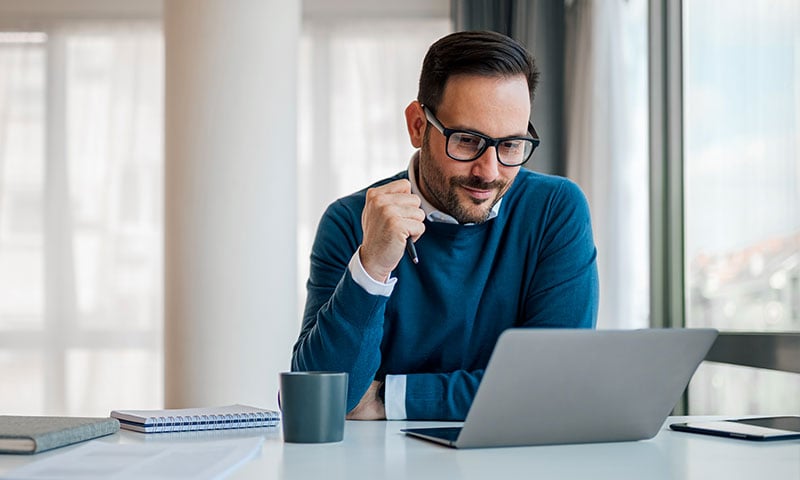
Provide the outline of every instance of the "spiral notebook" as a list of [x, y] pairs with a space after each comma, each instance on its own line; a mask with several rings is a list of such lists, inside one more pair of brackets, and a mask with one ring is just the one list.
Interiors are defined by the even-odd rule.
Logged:
[[279, 412], [239, 404], [226, 406], [180, 409], [150, 410], [115, 410], [111, 412], [110, 416], [119, 420], [121, 428], [144, 433], [179, 432], [192, 431], [252, 428], [276, 426], [279, 422]]

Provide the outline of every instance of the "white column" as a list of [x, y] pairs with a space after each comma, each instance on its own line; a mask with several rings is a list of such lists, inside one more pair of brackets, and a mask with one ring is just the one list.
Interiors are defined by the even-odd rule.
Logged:
[[296, 289], [296, 63], [300, 24], [300, 2], [271, 0], [164, 0], [164, 24], [166, 56], [165, 123], [165, 403], [167, 408], [243, 403], [267, 407], [276, 406], [277, 372], [289, 368], [290, 348], [297, 334]]

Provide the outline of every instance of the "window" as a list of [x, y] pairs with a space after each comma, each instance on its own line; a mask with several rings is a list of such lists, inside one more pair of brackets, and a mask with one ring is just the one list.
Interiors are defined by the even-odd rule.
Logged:
[[158, 409], [162, 404], [162, 218], [163, 44], [159, 22], [124, 22], [46, 23], [28, 32], [7, 30], [0, 34], [0, 370], [4, 391], [14, 393], [0, 397], [0, 411], [24, 414], [107, 415], [111, 408], [126, 404]]
[[[800, 5], [796, 1], [750, 2], [739, 0], [722, 5], [711, 0], [685, 0], [683, 9], [684, 143], [684, 174], [686, 325], [692, 327], [710, 326], [727, 331], [800, 332], [800, 114]], [[800, 375], [734, 366], [706, 364], [697, 371], [689, 397], [691, 414], [762, 414], [800, 411]]]

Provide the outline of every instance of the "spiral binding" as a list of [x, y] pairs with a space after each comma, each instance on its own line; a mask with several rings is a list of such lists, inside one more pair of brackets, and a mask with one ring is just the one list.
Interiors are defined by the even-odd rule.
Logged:
[[145, 424], [150, 432], [174, 432], [247, 428], [274, 426], [278, 424], [278, 418], [269, 412], [243, 413], [212, 415], [161, 416], [148, 418]]

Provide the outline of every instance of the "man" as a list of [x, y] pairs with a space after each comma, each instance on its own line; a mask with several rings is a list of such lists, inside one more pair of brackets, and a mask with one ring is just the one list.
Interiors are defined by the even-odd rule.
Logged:
[[[561, 328], [591, 328], [595, 326], [598, 297], [596, 255], [586, 200], [575, 184], [563, 178], [537, 174], [519, 167], [529, 158], [539, 139], [528, 119], [538, 74], [530, 54], [517, 41], [493, 32], [461, 32], [446, 36], [430, 47], [422, 67], [418, 97], [404, 110], [411, 143], [417, 150], [407, 170], [333, 203], [322, 216], [312, 251], [303, 326], [293, 352], [292, 369], [348, 371], [348, 419], [417, 419], [464, 420], [496, 341], [503, 330], [514, 327]], [[415, 242], [418, 264], [406, 252], [408, 238]]]

